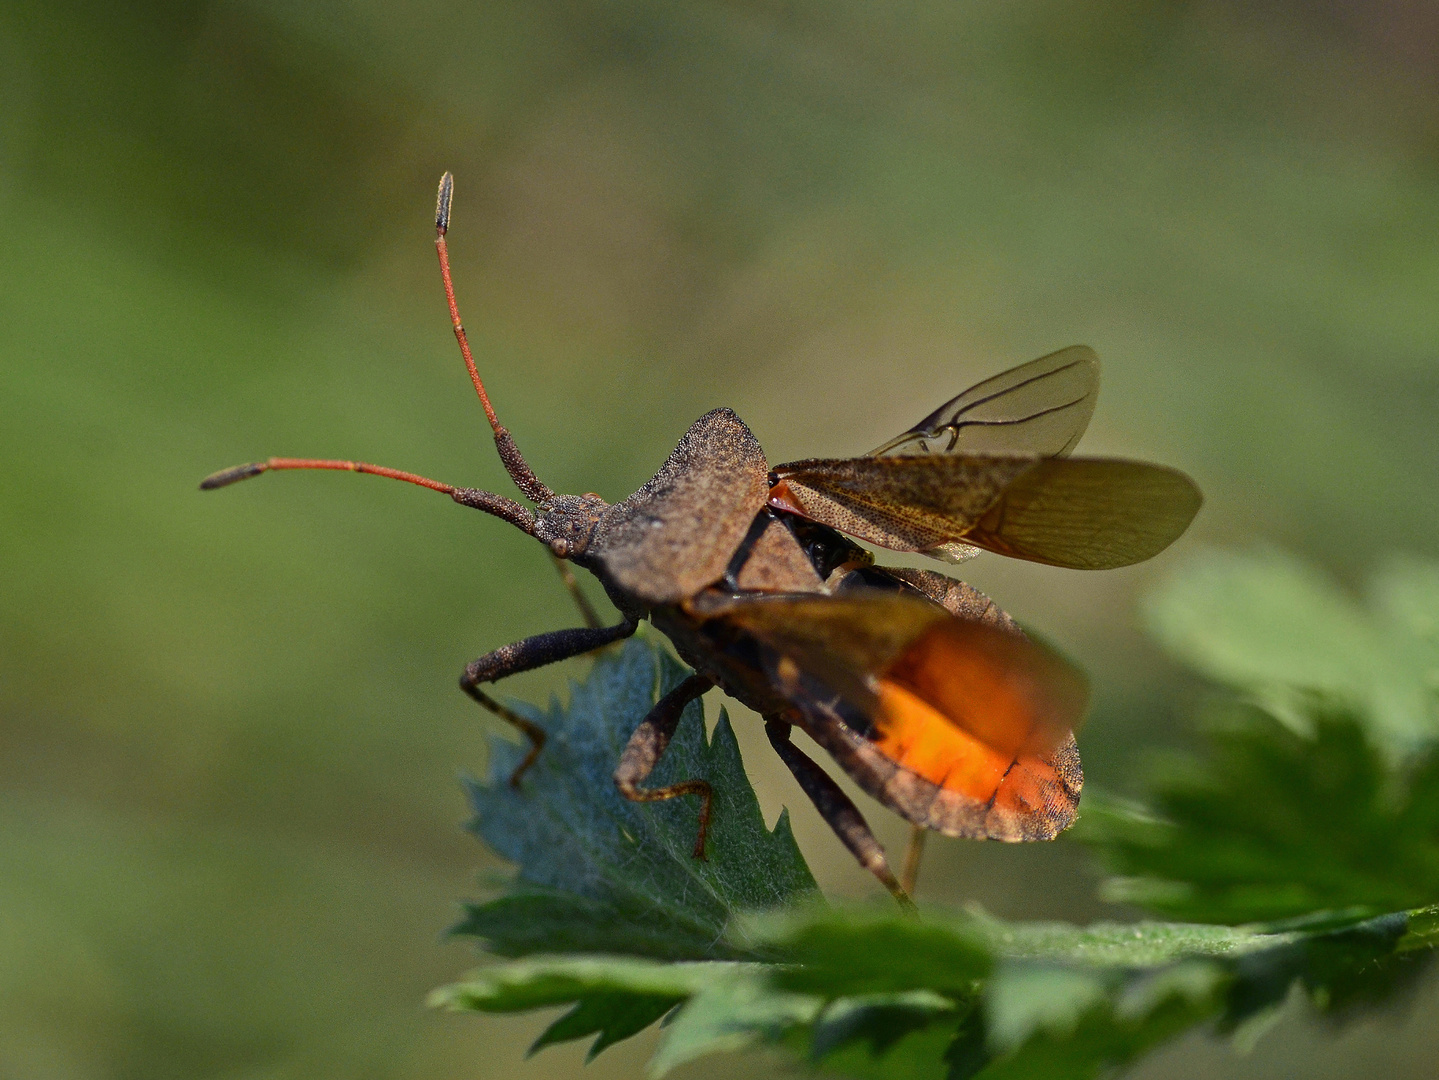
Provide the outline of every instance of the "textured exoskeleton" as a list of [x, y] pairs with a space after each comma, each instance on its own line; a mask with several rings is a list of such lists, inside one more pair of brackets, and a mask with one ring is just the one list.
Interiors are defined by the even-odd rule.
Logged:
[[358, 462], [278, 458], [217, 473], [201, 484], [208, 489], [276, 469], [329, 468], [380, 474], [427, 486], [514, 524], [546, 545], [554, 556], [594, 573], [622, 619], [602, 627], [582, 601], [587, 626], [542, 634], [495, 650], [468, 665], [460, 682], [466, 693], [528, 735], [532, 748], [510, 779], [517, 786], [543, 746], [545, 732], [490, 697], [483, 687], [507, 676], [597, 649], [632, 634], [643, 619], [664, 633], [694, 672], [642, 718], [616, 766], [615, 783], [625, 798], [644, 802], [693, 795], [700, 799], [695, 857], [704, 859], [712, 792], [700, 778], [654, 789], [642, 786], [667, 746], [686, 704], [716, 685], [763, 716], [769, 739], [820, 812], [857, 859], [905, 903], [909, 898], [859, 811], [832, 778], [790, 740], [794, 726], [808, 733], [865, 791], [921, 829], [952, 836], [1019, 841], [1051, 839], [1074, 820], [1083, 778], [1073, 734], [1083, 715], [1088, 692], [1082, 675], [1053, 653], [1027, 639], [1010, 618], [971, 586], [935, 572], [881, 567], [845, 534], [885, 548], [958, 561], [983, 548], [1028, 560], [1089, 570], [1120, 566], [1151, 557], [1182, 533], [1200, 506], [1194, 482], [1174, 470], [1141, 462], [1068, 458], [1093, 413], [1099, 365], [1091, 350], [1075, 346], [1003, 373], [961, 394], [903, 434], [865, 456], [770, 465], [750, 429], [729, 409], [717, 409], [696, 420], [652, 479], [621, 502], [555, 493], [537, 479], [494, 412], [474, 365], [455, 303], [446, 249], [451, 179], [441, 183], [436, 243], [455, 332], [507, 470], [534, 510], [501, 496]]

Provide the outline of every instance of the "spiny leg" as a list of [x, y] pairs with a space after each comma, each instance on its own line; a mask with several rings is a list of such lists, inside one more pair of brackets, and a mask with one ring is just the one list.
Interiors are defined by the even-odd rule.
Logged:
[[864, 868], [872, 873], [891, 893], [904, 909], [913, 910], [913, 901], [889, 868], [883, 849], [855, 805], [834, 780], [791, 741], [791, 724], [777, 718], [766, 717], [766, 733], [771, 743], [827, 823]]
[[551, 552], [550, 556], [564, 586], [577, 606], [587, 627], [596, 628], [600, 626], [600, 620], [594, 608], [579, 586], [578, 580], [567, 562]]
[[512, 774], [509, 781], [511, 787], [518, 787], [521, 778], [538, 757], [546, 738], [544, 730], [496, 701], [482, 690], [479, 685], [587, 653], [632, 635], [638, 627], [637, 620], [627, 619], [615, 626], [568, 629], [537, 635], [492, 651], [468, 664], [460, 681], [461, 688], [481, 705], [525, 734], [532, 743], [529, 752]]
[[712, 787], [706, 780], [693, 779], [655, 789], [641, 789], [637, 785], [648, 777], [667, 748], [686, 706], [714, 685], [709, 678], [696, 674], [690, 676], [659, 700], [630, 737], [614, 774], [614, 782], [621, 795], [634, 802], [660, 801], [695, 793], [702, 797], [697, 838], [693, 854], [696, 859], [705, 860], [705, 846], [711, 813]]

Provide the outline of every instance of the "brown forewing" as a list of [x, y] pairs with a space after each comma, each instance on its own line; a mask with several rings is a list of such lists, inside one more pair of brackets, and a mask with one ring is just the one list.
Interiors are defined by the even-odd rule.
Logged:
[[930, 599], [961, 619], [980, 622], [1021, 637], [1025, 636], [1013, 619], [981, 591], [965, 582], [934, 571], [899, 567], [867, 567], [841, 571], [837, 579], [831, 582], [839, 592], [869, 586], [877, 579], [881, 587], [888, 587], [899, 591], [911, 589]]
[[891, 662], [928, 627], [953, 617], [936, 605], [900, 594], [865, 591], [839, 597], [821, 594], [753, 596], [725, 595], [712, 591], [695, 598], [689, 608], [702, 619], [719, 619], [757, 639], [777, 657], [785, 657], [811, 678], [817, 678], [861, 707], [869, 709], [875, 699], [870, 676]]
[[777, 482], [770, 492], [770, 504], [802, 515], [859, 538], [892, 550], [923, 551], [962, 537], [1002, 495], [1008, 486], [1039, 462], [1037, 457], [941, 455], [802, 460], [775, 467]]
[[1107, 569], [1129, 565], [1156, 555], [1181, 535], [1197, 513], [1203, 498], [1191, 478], [1176, 470], [1148, 463], [1113, 459], [982, 457], [947, 455], [810, 460], [777, 466], [769, 502], [881, 546], [904, 551], [925, 551], [956, 541], [1035, 562], [1080, 569]]

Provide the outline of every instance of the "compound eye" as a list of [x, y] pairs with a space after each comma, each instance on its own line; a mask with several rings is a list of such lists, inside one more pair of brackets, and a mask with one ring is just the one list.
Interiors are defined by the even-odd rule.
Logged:
[[564, 559], [569, 557], [570, 551], [570, 544], [565, 538], [557, 538], [550, 542], [551, 552], [558, 558]]

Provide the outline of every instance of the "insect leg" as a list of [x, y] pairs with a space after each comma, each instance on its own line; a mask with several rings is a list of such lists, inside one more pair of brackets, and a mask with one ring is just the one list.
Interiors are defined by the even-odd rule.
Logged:
[[596, 628], [600, 626], [600, 620], [592, 605], [581, 589], [573, 572], [566, 561], [551, 553], [550, 557], [559, 575], [564, 586], [576, 604], [587, 627]]
[[769, 740], [827, 823], [864, 868], [872, 873], [891, 893], [902, 907], [912, 910], [915, 904], [890, 869], [882, 847], [856, 806], [833, 779], [791, 741], [791, 725], [777, 718], [766, 717], [766, 730]]
[[671, 740], [685, 707], [715, 684], [708, 678], [695, 674], [687, 678], [662, 698], [636, 729], [627, 743], [614, 774], [614, 782], [621, 795], [634, 802], [654, 802], [696, 793], [702, 797], [697, 838], [693, 854], [696, 859], [705, 859], [705, 845], [711, 812], [712, 788], [706, 780], [694, 779], [654, 789], [641, 789], [637, 785], [649, 776]]
[[613, 627], [591, 627], [563, 630], [537, 635], [495, 650], [471, 662], [460, 679], [461, 688], [486, 709], [517, 728], [530, 739], [531, 749], [510, 777], [510, 785], [518, 788], [520, 779], [538, 757], [546, 738], [543, 729], [491, 698], [478, 685], [587, 653], [632, 635], [638, 627], [637, 620], [627, 619]]
[[906, 892], [913, 895], [915, 891], [928, 831], [920, 825], [911, 825], [905, 861], [901, 876], [901, 883]]

